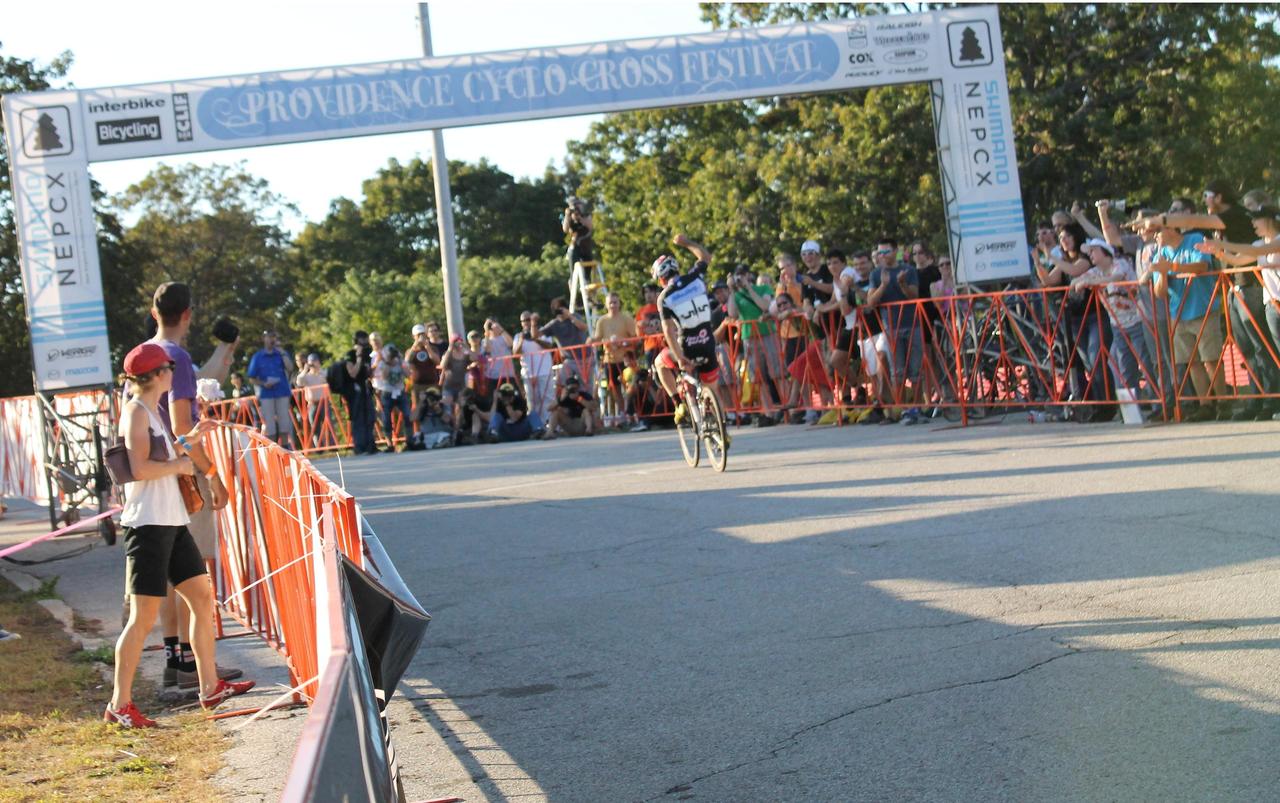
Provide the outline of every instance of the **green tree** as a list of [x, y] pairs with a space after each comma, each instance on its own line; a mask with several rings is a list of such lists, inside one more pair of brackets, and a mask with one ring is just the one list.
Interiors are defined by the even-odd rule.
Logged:
[[[364, 200], [359, 204], [344, 198], [335, 200], [324, 220], [308, 224], [296, 239], [292, 260], [300, 280], [294, 292], [297, 302], [291, 308], [293, 327], [306, 342], [324, 343], [330, 349], [347, 344], [354, 329], [401, 331], [429, 317], [444, 320], [434, 188], [430, 162], [414, 158], [405, 164], [394, 160], [363, 184]], [[450, 170], [465, 320], [476, 326], [488, 315], [509, 315], [512, 307], [525, 301], [513, 288], [506, 293], [492, 290], [508, 281], [521, 288], [529, 286], [528, 275], [541, 277], [532, 284], [540, 292], [551, 283], [542, 281], [548, 247], [557, 254], [556, 281], [564, 288], [568, 278], [558, 217], [564, 201], [563, 178], [550, 170], [539, 180], [516, 179], [483, 160], [477, 164], [451, 162]], [[385, 313], [363, 309], [369, 298], [396, 289], [417, 299], [413, 316], [398, 307]], [[494, 272], [510, 269], [510, 277]]]
[[[1272, 143], [1280, 132], [1280, 121], [1270, 111], [1280, 99], [1280, 36], [1274, 23], [1278, 4], [1001, 4], [999, 9], [1024, 202], [1029, 214], [1045, 218], [1054, 209], [1103, 197], [1123, 197], [1164, 208], [1174, 194], [1196, 194], [1213, 177], [1227, 178], [1241, 188], [1274, 185], [1280, 164]], [[755, 4], [703, 3], [703, 18], [717, 28], [863, 16], [899, 9], [896, 4]], [[931, 147], [917, 156], [921, 163], [907, 175], [924, 175], [924, 162], [935, 158]], [[825, 104], [837, 96], [822, 96], [811, 101]]]
[[290, 312], [297, 300], [293, 293], [295, 278], [282, 218], [293, 207], [271, 191], [265, 181], [246, 174], [242, 165], [201, 167], [194, 165], [175, 167], [162, 164], [113, 199], [114, 208], [137, 221], [123, 232], [121, 248], [139, 272], [140, 283], [132, 301], [133, 314], [141, 321], [147, 313], [154, 289], [165, 281], [180, 281], [191, 285], [196, 313], [187, 346], [198, 364], [213, 349], [208, 330], [216, 319], [226, 314], [241, 326], [248, 347], [263, 328], [277, 328], [286, 339], [291, 336]]
[[[406, 275], [391, 271], [354, 268], [316, 299], [308, 325], [300, 334], [305, 342], [323, 343], [329, 358], [336, 358], [350, 348], [352, 334], [357, 330], [381, 333], [385, 342], [393, 343], [403, 350], [410, 344], [412, 325], [430, 320], [445, 321], [440, 271], [419, 270]], [[469, 257], [460, 261], [460, 283], [464, 317], [470, 328], [480, 330], [485, 319], [493, 316], [510, 331], [516, 328], [520, 311], [527, 308], [544, 308], [551, 297], [567, 294], [567, 273], [557, 249], [549, 249], [543, 259], [533, 260], [523, 256]]]

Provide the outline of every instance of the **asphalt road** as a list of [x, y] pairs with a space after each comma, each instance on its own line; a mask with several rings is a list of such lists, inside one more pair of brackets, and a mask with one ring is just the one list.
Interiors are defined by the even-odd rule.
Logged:
[[604, 801], [651, 800], [1264, 800], [1278, 797], [1280, 610], [1276, 424], [1220, 424], [1153, 427], [1006, 424], [965, 430], [902, 426], [740, 430], [725, 474], [685, 468], [672, 432], [367, 457], [317, 465], [353, 490], [402, 574], [435, 620], [390, 712], [409, 799]]

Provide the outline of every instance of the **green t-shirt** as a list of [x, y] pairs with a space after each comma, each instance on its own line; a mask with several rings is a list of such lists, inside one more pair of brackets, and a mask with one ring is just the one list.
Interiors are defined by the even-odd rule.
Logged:
[[[772, 320], [760, 320], [765, 312], [758, 307], [750, 294], [743, 290], [737, 290], [734, 296], [740, 319], [743, 323], [741, 334], [742, 338], [751, 338], [773, 334], [777, 328]], [[756, 295], [763, 299], [773, 294], [773, 288], [766, 285], [758, 285], [754, 287]]]

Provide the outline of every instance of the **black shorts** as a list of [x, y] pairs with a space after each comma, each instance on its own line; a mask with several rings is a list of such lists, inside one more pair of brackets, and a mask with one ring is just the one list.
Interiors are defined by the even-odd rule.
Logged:
[[145, 525], [145, 526], [125, 528], [124, 542], [126, 561], [126, 580], [129, 593], [142, 596], [166, 597], [169, 584], [176, 586], [191, 578], [206, 573], [205, 563], [193, 538], [186, 526]]
[[840, 325], [833, 349], [848, 353], [851, 349], [853, 338], [853, 331]]
[[784, 368], [788, 367], [806, 350], [807, 346], [805, 338], [801, 337], [792, 337], [783, 339], [784, 346], [785, 364]]

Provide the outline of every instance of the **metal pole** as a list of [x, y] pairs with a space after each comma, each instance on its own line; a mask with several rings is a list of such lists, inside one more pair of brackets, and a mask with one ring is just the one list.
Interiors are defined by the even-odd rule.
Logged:
[[[441, 129], [432, 129], [432, 159], [435, 197], [438, 222], [446, 319], [449, 336], [465, 336], [465, 325], [463, 320], [458, 275], [457, 260], [447, 159], [445, 155], [443, 135]], [[430, 58], [433, 54], [427, 3], [421, 1], [418, 5], [423, 51], [424, 56]]]

